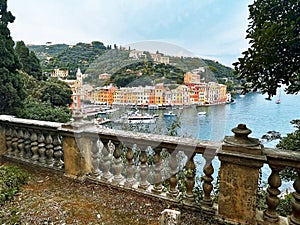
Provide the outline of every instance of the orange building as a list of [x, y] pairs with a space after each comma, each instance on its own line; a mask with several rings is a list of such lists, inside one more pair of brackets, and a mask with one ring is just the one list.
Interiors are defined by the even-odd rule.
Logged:
[[99, 88], [94, 95], [94, 101], [101, 104], [112, 105], [114, 101], [114, 93], [117, 89], [117, 88], [111, 85], [110, 86], [106, 86], [102, 87]]
[[189, 72], [188, 72], [184, 74], [184, 83], [187, 84], [199, 84], [200, 82], [200, 75], [198, 74], [193, 73]]

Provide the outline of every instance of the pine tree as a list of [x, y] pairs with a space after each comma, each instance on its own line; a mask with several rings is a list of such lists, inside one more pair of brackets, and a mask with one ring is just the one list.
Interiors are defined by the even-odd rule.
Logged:
[[21, 108], [26, 95], [23, 87], [23, 83], [21, 78], [17, 70], [20, 69], [20, 64], [17, 56], [14, 50], [14, 42], [10, 35], [10, 31], [8, 28], [8, 24], [14, 22], [15, 18], [10, 11], [7, 11], [7, 0], [0, 0], [0, 114], [6, 114], [17, 115]]

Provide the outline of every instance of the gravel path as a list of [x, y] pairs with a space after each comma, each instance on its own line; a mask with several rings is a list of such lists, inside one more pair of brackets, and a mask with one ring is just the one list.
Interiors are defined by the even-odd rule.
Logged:
[[[125, 225], [159, 225], [160, 213], [169, 206], [161, 200], [144, 197], [140, 195], [111, 188], [98, 184], [77, 181], [58, 174], [52, 174], [49, 172], [42, 172], [35, 170], [27, 169], [31, 175], [31, 178], [26, 186], [25, 184], [15, 197], [0, 208], [0, 224], [91, 224], [114, 225], [112, 224]], [[206, 224], [213, 224], [209, 222], [203, 222], [199, 213], [191, 212], [185, 210], [181, 210], [181, 224], [193, 224], [197, 225]]]

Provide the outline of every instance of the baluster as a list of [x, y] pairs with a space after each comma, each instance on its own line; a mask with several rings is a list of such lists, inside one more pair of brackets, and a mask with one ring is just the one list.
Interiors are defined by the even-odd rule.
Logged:
[[205, 159], [206, 160], [205, 165], [203, 170], [205, 175], [204, 174], [203, 181], [203, 188], [204, 194], [203, 201], [202, 203], [204, 207], [210, 208], [213, 206], [213, 202], [211, 197], [211, 193], [213, 189], [213, 187], [212, 183], [213, 179], [212, 174], [214, 173], [214, 169], [212, 164], [212, 160], [214, 156], [215, 155], [208, 154], [204, 154], [203, 156]]
[[63, 153], [61, 138], [59, 135], [55, 135], [53, 138], [53, 142], [54, 148], [53, 147], [54, 153], [53, 152], [54, 160], [54, 166], [58, 168], [63, 168], [64, 164], [63, 157], [64, 156]]
[[297, 175], [298, 175], [295, 181], [294, 182], [293, 186], [295, 190], [295, 191], [293, 194], [294, 199], [292, 201], [292, 214], [289, 218], [289, 224], [294, 225], [299, 225], [300, 223], [300, 169], [297, 170]]
[[154, 160], [154, 189], [153, 187], [152, 192], [157, 193], [155, 194], [159, 194], [161, 193], [163, 188], [162, 185], [162, 176], [161, 172], [162, 168], [161, 149], [162, 148], [155, 148], [154, 151], [155, 151]]
[[25, 147], [24, 140], [25, 142], [24, 137], [24, 133], [22, 129], [19, 129], [18, 134], [18, 147], [19, 157], [22, 158], [24, 157], [25, 153], [25, 152], [24, 145]]
[[49, 132], [46, 136], [45, 142], [46, 144], [45, 149], [46, 147], [46, 151], [45, 153], [47, 157], [46, 156], [46, 161], [47, 165], [52, 166], [53, 166], [53, 165], [55, 161], [53, 157], [54, 157], [54, 148], [52, 135]]
[[36, 161], [37, 161], [39, 157], [38, 152], [38, 140], [37, 142], [38, 138], [37, 133], [33, 131], [31, 135], [31, 148], [32, 156], [31, 160]]
[[24, 133], [24, 141], [25, 139], [24, 144], [25, 153], [24, 158], [26, 159], [30, 159], [31, 155], [31, 141], [30, 136], [31, 138], [29, 130], [26, 129]]
[[185, 198], [184, 202], [189, 205], [193, 205], [195, 201], [194, 198], [193, 192], [195, 181], [195, 169], [196, 167], [194, 162], [194, 158], [195, 154], [193, 154], [191, 158], [187, 161], [186, 166], [186, 189]]
[[173, 152], [170, 156], [169, 163], [170, 171], [169, 186], [170, 184], [169, 190], [167, 194], [169, 197], [176, 198], [178, 195], [177, 185], [178, 181], [177, 176], [178, 168], [178, 164], [176, 156], [177, 155]]
[[[128, 149], [126, 154], [126, 158], [128, 162], [127, 171], [127, 178], [125, 184], [125, 186], [130, 187], [132, 187], [135, 182], [134, 173], [134, 162], [133, 157], [134, 159], [133, 149], [131, 148], [126, 148]], [[136, 147], [136, 145], [134, 145], [134, 150]]]
[[148, 181], [147, 182], [148, 175], [148, 171], [147, 154], [145, 149], [141, 150], [140, 161], [140, 183], [138, 187], [144, 190], [146, 190], [149, 186], [150, 185]]
[[12, 153], [11, 151], [12, 156], [18, 156], [18, 146], [17, 148], [18, 144], [18, 133], [16, 128], [13, 128], [12, 131]]
[[270, 166], [272, 170], [271, 174], [268, 179], [268, 182], [269, 186], [267, 189], [268, 195], [266, 199], [266, 202], [268, 207], [264, 212], [264, 219], [266, 222], [275, 223], [279, 221], [279, 217], [276, 211], [276, 209], [280, 202], [279, 198], [277, 197], [280, 193], [280, 190], [278, 189], [281, 185], [281, 179], [279, 175], [280, 169], [274, 166], [271, 166], [270, 164]]
[[100, 162], [100, 142], [98, 137], [91, 137], [91, 146], [92, 158], [93, 172], [93, 176], [98, 177], [100, 176], [101, 172], [99, 168]]
[[121, 156], [123, 151], [123, 144], [121, 143], [117, 143], [113, 153], [114, 158], [114, 162], [113, 167], [115, 173], [114, 177], [112, 181], [114, 184], [118, 184], [122, 182], [124, 179], [123, 175], [121, 174], [123, 169], [123, 164]]
[[110, 152], [108, 147], [110, 142], [110, 140], [108, 143], [103, 141], [103, 145], [104, 145], [102, 150], [103, 160], [103, 167], [102, 165], [103, 171], [103, 176], [100, 178], [106, 181], [110, 179], [112, 176], [111, 172], [110, 171], [110, 166], [111, 162], [110, 161], [111, 157]]
[[46, 146], [45, 142], [45, 138], [43, 134], [41, 132], [38, 136], [38, 143], [39, 141], [38, 148], [39, 156], [40, 156], [39, 158], [39, 162], [44, 164], [45, 162], [46, 164], [46, 157], [45, 153], [46, 149], [45, 146]]
[[12, 155], [12, 129], [9, 127], [7, 127], [5, 131], [6, 133], [6, 139], [7, 153], [8, 155]]

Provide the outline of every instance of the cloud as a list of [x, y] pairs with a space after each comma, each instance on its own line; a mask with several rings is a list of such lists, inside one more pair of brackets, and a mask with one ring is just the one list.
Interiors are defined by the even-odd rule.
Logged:
[[31, 0], [8, 1], [9, 10], [17, 17], [16, 22], [10, 25], [12, 35], [15, 40], [23, 40], [27, 43], [42, 44], [46, 42], [74, 44], [80, 42], [89, 42], [96, 40], [109, 44], [125, 45], [130, 43], [148, 40], [155, 40], [168, 42], [182, 47], [198, 55], [218, 55], [225, 54], [229, 55], [236, 54], [238, 50], [245, 47], [244, 40], [248, 14], [247, 5], [254, 0], [241, 0], [237, 1], [225, 0], [220, 1], [214, 0], [180, 0], [176, 1], [170, 0], [116, 0], [112, 1], [104, 0], [45, 0], [41, 1]]

